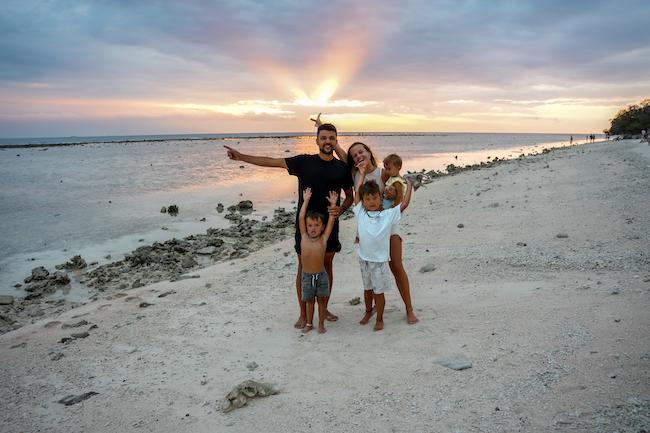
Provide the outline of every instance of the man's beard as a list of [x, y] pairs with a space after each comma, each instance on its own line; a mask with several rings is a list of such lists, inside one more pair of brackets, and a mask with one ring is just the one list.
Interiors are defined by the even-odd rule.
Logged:
[[[326, 145], [325, 145], [320, 148], [321, 153], [328, 155], [329, 155], [333, 154], [334, 150], [332, 146]], [[326, 150], [326, 146], [330, 147], [329, 148], [329, 150]]]

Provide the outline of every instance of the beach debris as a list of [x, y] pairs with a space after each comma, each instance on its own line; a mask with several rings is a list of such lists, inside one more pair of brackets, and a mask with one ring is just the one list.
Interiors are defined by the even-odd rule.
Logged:
[[349, 303], [351, 305], [359, 305], [361, 302], [360, 297], [355, 297], [351, 299], [350, 298]]
[[559, 233], [555, 236], [558, 238], [567, 238], [569, 237], [568, 234], [564, 233]]
[[237, 209], [241, 211], [242, 210], [253, 209], [253, 205], [252, 201], [248, 200], [242, 200], [236, 205]]
[[179, 212], [178, 206], [174, 204], [167, 206], [167, 213], [172, 216], [176, 216]]
[[419, 173], [411, 173], [409, 172], [403, 176], [405, 180], [406, 180], [411, 183], [413, 190], [416, 191], [422, 186], [423, 174]]
[[205, 217], [202, 218], [198, 221], [202, 222], [206, 222], [207, 221]]
[[45, 268], [41, 266], [34, 268], [31, 271], [31, 275], [27, 277], [24, 279], [24, 283], [29, 283], [33, 281], [38, 281], [46, 279], [49, 275], [49, 271]]
[[215, 246], [212, 245], [198, 250], [195, 252], [200, 255], [211, 255], [217, 252], [218, 250], [219, 249]]
[[456, 166], [453, 164], [448, 164], [446, 168], [447, 173], [452, 174], [453, 174], [460, 171], [460, 168]]
[[14, 303], [14, 297], [10, 295], [0, 295], [0, 305], [10, 305]]
[[167, 213], [167, 208], [164, 206], [163, 206], [160, 211], [160, 213]]
[[222, 203], [218, 203], [217, 207], [216, 208], [216, 209], [218, 213], [222, 213], [224, 210], [224, 205]]
[[50, 358], [51, 361], [57, 361], [64, 357], [64, 354], [60, 352], [56, 353], [54, 353]]
[[142, 302], [139, 304], [139, 308], [146, 308], [150, 306], [151, 306], [155, 305], [147, 302]]
[[51, 321], [49, 322], [48, 322], [42, 327], [47, 328], [52, 328], [57, 326], [61, 324], [61, 322], [59, 321]]
[[52, 293], [61, 288], [65, 288], [70, 282], [70, 280], [64, 272], [58, 271], [54, 272], [54, 274], [50, 274], [43, 266], [32, 269], [31, 275], [24, 279], [25, 284], [24, 289], [28, 294], [25, 298], [25, 300], [30, 300], [38, 298], [47, 293]]
[[74, 333], [70, 335], [70, 337], [76, 339], [80, 339], [87, 338], [90, 334], [87, 332], [82, 332], [80, 333]]
[[246, 380], [233, 388], [226, 396], [222, 403], [222, 411], [226, 413], [244, 406], [247, 405], [248, 401], [256, 397], [265, 397], [279, 393], [279, 389], [275, 385], [251, 380]]
[[450, 356], [438, 358], [433, 361], [436, 364], [455, 370], [463, 370], [468, 369], [472, 367], [472, 362], [468, 359], [462, 355], [452, 355]]
[[246, 365], [246, 367], [249, 371], [253, 371], [259, 367], [259, 366], [256, 362], [252, 361]]
[[69, 395], [57, 401], [57, 402], [65, 405], [66, 406], [70, 406], [76, 404], [85, 400], [93, 396], [94, 395], [98, 395], [98, 393], [93, 391], [92, 391], [77, 395]]
[[489, 203], [488, 207], [495, 208], [499, 207], [499, 203], [495, 202], [490, 204]]
[[422, 266], [419, 271], [421, 273], [426, 273], [431, 272], [436, 270], [436, 266], [433, 264], [428, 264], [423, 266]]
[[10, 346], [10, 349], [23, 348], [27, 346], [27, 343], [25, 342], [21, 342], [21, 343], [14, 345]]
[[167, 291], [158, 295], [159, 298], [162, 298], [172, 294], [174, 294], [177, 292], [174, 290], [170, 290], [168, 291]]
[[457, 228], [464, 228], [464, 224], [460, 223], [457, 225]]
[[77, 270], [82, 269], [87, 267], [86, 261], [79, 255], [75, 255], [67, 262], [63, 264], [56, 265], [55, 268], [60, 270], [61, 269], [66, 269]]
[[524, 247], [528, 245], [524, 242], [517, 242], [516, 245], [519, 246]]
[[65, 323], [61, 325], [62, 330], [63, 329], [74, 328], [87, 325], [89, 324], [89, 322], [85, 320], [81, 320], [81, 321], [74, 323]]
[[198, 265], [198, 263], [194, 260], [192, 256], [188, 255], [185, 255], [181, 260], [181, 266], [186, 269], [191, 268]]

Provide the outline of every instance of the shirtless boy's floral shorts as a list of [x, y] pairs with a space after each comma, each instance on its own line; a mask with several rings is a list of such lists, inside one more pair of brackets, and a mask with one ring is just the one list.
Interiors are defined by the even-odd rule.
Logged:
[[387, 291], [390, 291], [391, 285], [391, 274], [388, 262], [370, 262], [359, 258], [359, 262], [360, 266], [364, 290], [371, 290], [376, 294], [381, 294]]

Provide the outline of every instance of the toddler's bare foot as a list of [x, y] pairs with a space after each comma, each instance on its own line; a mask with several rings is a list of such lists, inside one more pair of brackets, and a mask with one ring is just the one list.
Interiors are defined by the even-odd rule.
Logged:
[[374, 327], [374, 331], [379, 331], [384, 329], [384, 322], [382, 321], [377, 321]]
[[407, 323], [410, 324], [414, 324], [418, 322], [419, 320], [415, 315], [413, 311], [414, 310], [407, 310], [406, 314], [407, 316]]
[[368, 323], [374, 312], [374, 309], [373, 309], [369, 311], [366, 311], [363, 317], [360, 321], [359, 323], [362, 325], [364, 325]]
[[306, 333], [310, 332], [313, 328], [313, 324], [309, 324], [307, 323], [302, 329], [301, 333]]
[[326, 328], [325, 328], [324, 324], [319, 324], [318, 329], [318, 333], [321, 334], [325, 333], [326, 332]]
[[305, 326], [306, 322], [306, 318], [300, 317], [293, 326], [297, 329], [303, 329]]

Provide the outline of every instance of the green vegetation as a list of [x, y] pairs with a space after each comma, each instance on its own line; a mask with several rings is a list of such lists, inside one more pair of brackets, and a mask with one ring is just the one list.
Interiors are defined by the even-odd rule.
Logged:
[[650, 131], [650, 99], [646, 99], [637, 104], [628, 106], [617, 113], [614, 118], [610, 120], [611, 124], [610, 129], [603, 132], [613, 135], [639, 135], [642, 130]]

